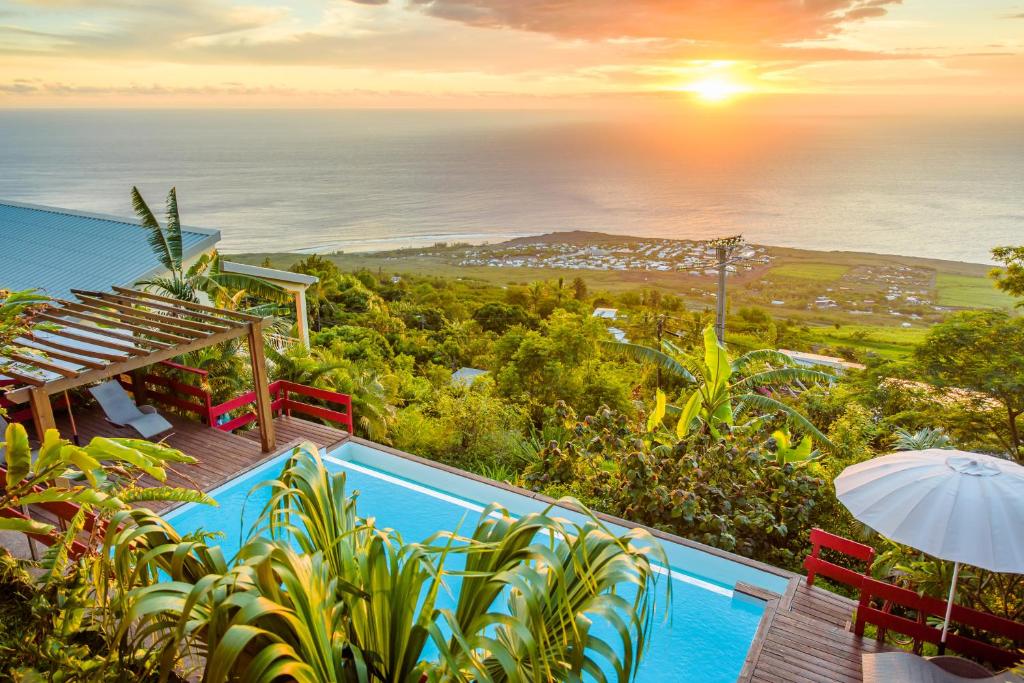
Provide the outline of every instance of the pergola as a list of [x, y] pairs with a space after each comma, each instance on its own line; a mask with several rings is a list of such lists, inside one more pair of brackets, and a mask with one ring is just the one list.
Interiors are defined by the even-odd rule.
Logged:
[[191, 352], [245, 336], [247, 341], [256, 398], [256, 410], [263, 452], [272, 452], [276, 446], [262, 335], [263, 319], [253, 315], [221, 309], [116, 286], [112, 292], [72, 290], [76, 301], [55, 300], [41, 312], [34, 314], [35, 331], [14, 341], [18, 350], [8, 352], [0, 374], [16, 382], [5, 395], [13, 403], [29, 403], [37, 435], [56, 427], [50, 399], [52, 395], [128, 373]]

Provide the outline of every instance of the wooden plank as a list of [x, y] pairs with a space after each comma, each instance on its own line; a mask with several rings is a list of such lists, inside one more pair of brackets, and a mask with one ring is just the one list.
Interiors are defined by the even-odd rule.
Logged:
[[108, 325], [133, 332], [139, 335], [145, 335], [165, 342], [176, 343], [186, 342], [196, 338], [194, 334], [184, 335], [167, 332], [147, 326], [149, 321], [136, 319], [132, 316], [119, 314], [101, 310], [96, 311], [91, 307], [70, 302], [64, 302], [62, 307], [47, 309], [54, 315], [86, 320], [103, 325]]
[[[79, 357], [89, 358], [112, 361], [118, 361], [123, 360], [128, 356], [125, 354], [117, 354], [78, 347], [61, 343], [50, 338], [42, 338], [36, 335], [33, 335], [27, 339], [28, 343], [24, 345], [36, 348], [47, 353], [52, 353], [51, 349], [69, 353]], [[21, 339], [17, 343], [24, 343]]]
[[[70, 327], [87, 331], [93, 334], [104, 336], [123, 341], [136, 345], [148, 346], [155, 349], [169, 348], [168, 344], [149, 339], [141, 338], [113, 329], [101, 327], [76, 320], [46, 313], [38, 313], [35, 318], [57, 323], [65, 327]], [[101, 320], [101, 324], [110, 324], [109, 320]], [[58, 335], [60, 331], [47, 331]], [[83, 319], [88, 316], [76, 316]]]
[[263, 318], [253, 315], [213, 307], [153, 294], [142, 290], [135, 290], [115, 285], [111, 289], [145, 306], [145, 300], [152, 300], [160, 302], [173, 304], [179, 308], [198, 312], [216, 314], [227, 322], [231, 319], [242, 322], [261, 322]]
[[[87, 384], [94, 383], [121, 374], [125, 374], [137, 368], [155, 364], [189, 352], [204, 348], [245, 335], [247, 331], [243, 326], [226, 330], [186, 343], [154, 351], [142, 357], [136, 357], [110, 365], [102, 370], [90, 370], [72, 378], [63, 378], [48, 382], [45, 386], [46, 391], [51, 394]], [[9, 391], [6, 397], [14, 403], [22, 403], [28, 400], [27, 387]]]
[[[81, 334], [65, 327], [58, 330], [47, 330], [48, 335], [64, 338], [112, 350], [120, 351], [124, 354], [110, 359], [111, 360], [123, 360], [128, 356], [138, 356], [145, 355], [149, 352], [143, 348], [131, 347], [124, 344], [106, 339], [92, 337]], [[89, 326], [75, 326], [81, 329], [96, 329]], [[89, 353], [97, 354], [93, 350]], [[135, 342], [134, 337], [130, 341]]]
[[[191, 320], [207, 321], [217, 327], [232, 326], [237, 324], [231, 320], [226, 320], [222, 317], [183, 308], [173, 303], [162, 303], [148, 300], [140, 301], [136, 298], [108, 292], [96, 292], [85, 290], [78, 290], [72, 289], [72, 293], [100, 298], [105, 301], [114, 300], [130, 306], [144, 306], [148, 309], [166, 311], [182, 318], [186, 316]], [[181, 303], [176, 300], [170, 300], [176, 303]]]
[[266, 368], [262, 334], [262, 324], [258, 322], [248, 324], [248, 346], [255, 392], [256, 414], [258, 419], [261, 441], [262, 452], [270, 452], [274, 450], [276, 443], [269, 391], [269, 380]]
[[[181, 329], [186, 329], [204, 333], [222, 331], [228, 327], [225, 325], [215, 325], [161, 313], [155, 313], [149, 309], [149, 304], [145, 309], [119, 303], [113, 299], [114, 295], [111, 295], [111, 299], [94, 297], [83, 293], [76, 293], [77, 298], [82, 302], [91, 306], [108, 307], [124, 313], [147, 320], [152, 324], [166, 325]], [[175, 310], [168, 306], [172, 313]], [[181, 310], [175, 311], [180, 314]]]
[[8, 353], [7, 357], [25, 365], [32, 366], [38, 369], [44, 370], [61, 375], [66, 378], [72, 378], [77, 377], [79, 373], [74, 370], [50, 363], [44, 359], [17, 353]]
[[29, 340], [21, 341], [16, 342], [19, 346], [43, 353], [48, 357], [76, 364], [93, 369], [105, 368], [105, 364], [86, 358], [61, 352], [57, 350], [51, 350], [47, 348], [43, 348]]
[[22, 383], [35, 387], [41, 387], [45, 385], [45, 380], [23, 373], [12, 367], [5, 367], [2, 373]]

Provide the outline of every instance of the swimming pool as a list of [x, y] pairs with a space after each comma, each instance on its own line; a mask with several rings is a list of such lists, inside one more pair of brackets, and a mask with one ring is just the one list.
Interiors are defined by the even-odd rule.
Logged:
[[[736, 681], [764, 611], [765, 602], [732, 589], [738, 581], [777, 593], [783, 593], [788, 579], [683, 544], [661, 541], [671, 566], [668, 573], [672, 581], [672, 605], [666, 622], [662, 594], [649, 648], [637, 678], [646, 683], [661, 681], [707, 681], [712, 683]], [[407, 541], [423, 540], [439, 530], [471, 529], [485, 505], [495, 501], [517, 515], [546, 509], [547, 502], [350, 440], [324, 457], [325, 465], [332, 470], [346, 472], [348, 492], [359, 491], [358, 513], [365, 517], [375, 516], [378, 526], [396, 528]], [[268, 498], [269, 491], [262, 489], [249, 498], [250, 489], [261, 482], [277, 476], [288, 454], [269, 461], [210, 493], [221, 506], [217, 508], [188, 504], [165, 516], [182, 534], [200, 529], [223, 532], [222, 549], [228, 558], [234, 554]], [[569, 509], [558, 514], [574, 522], [584, 518]], [[611, 530], [621, 533], [626, 529], [610, 523]]]

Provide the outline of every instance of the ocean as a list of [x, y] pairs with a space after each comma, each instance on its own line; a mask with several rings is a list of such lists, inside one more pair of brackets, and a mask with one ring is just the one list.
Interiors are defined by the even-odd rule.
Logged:
[[223, 252], [378, 250], [456, 241], [489, 242], [554, 231], [589, 230], [636, 236], [696, 239], [741, 233], [751, 242], [823, 250], [854, 250], [988, 263], [992, 246], [1024, 242], [1024, 119], [969, 120], [849, 117], [758, 118], [717, 111], [668, 119], [620, 119], [593, 112], [286, 111], [0, 110], [0, 198], [130, 217], [129, 189], [136, 184], [156, 211], [169, 188], [176, 185], [184, 223], [221, 229]]

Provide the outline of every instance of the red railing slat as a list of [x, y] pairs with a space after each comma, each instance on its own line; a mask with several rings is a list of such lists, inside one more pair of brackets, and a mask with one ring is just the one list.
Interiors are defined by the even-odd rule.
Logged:
[[[874, 579], [869, 573], [860, 574], [850, 569], [821, 559], [820, 552], [823, 547], [866, 562], [869, 570], [874, 558], [874, 549], [869, 546], [831, 534], [818, 528], [811, 531], [812, 552], [805, 560], [804, 565], [808, 572], [808, 584], [812, 586], [816, 573], [860, 590], [860, 596], [854, 627], [857, 636], [863, 636], [867, 623], [878, 627], [879, 639], [884, 639], [886, 630], [890, 630], [914, 638], [916, 646], [922, 643], [941, 644], [941, 628], [926, 622], [939, 623], [944, 617], [947, 603], [943, 600], [921, 595], [912, 590]], [[946, 645], [950, 650], [977, 658], [999, 667], [1011, 666], [1022, 658], [1019, 650], [1024, 643], [1024, 624], [954, 604], [951, 613], [951, 623], [966, 626], [1013, 641], [1013, 649], [1006, 649], [966, 636], [950, 632], [947, 636]], [[914, 618], [892, 613], [893, 607], [914, 613]], [[884, 608], [880, 609], [872, 604], [873, 599], [881, 600]]]

